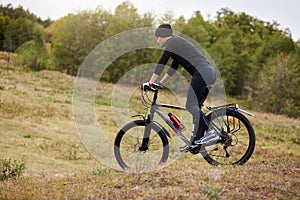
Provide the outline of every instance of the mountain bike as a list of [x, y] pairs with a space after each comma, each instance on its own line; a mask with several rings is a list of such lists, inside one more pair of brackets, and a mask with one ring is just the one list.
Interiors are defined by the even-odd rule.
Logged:
[[[213, 165], [241, 165], [247, 162], [253, 153], [255, 146], [255, 133], [251, 124], [245, 115], [252, 116], [252, 114], [239, 108], [237, 104], [230, 104], [213, 107], [207, 106], [206, 116], [210, 124], [220, 135], [220, 139], [215, 144], [207, 145], [196, 145], [192, 146], [189, 141], [182, 132], [182, 127], [178, 118], [173, 119], [169, 117], [174, 115], [170, 112], [167, 116], [160, 108], [165, 108], [179, 110], [186, 110], [186, 108], [168, 104], [157, 104], [158, 92], [163, 88], [160, 84], [153, 84], [145, 83], [140, 86], [141, 90], [141, 98], [144, 106], [149, 107], [149, 113], [144, 115], [138, 114], [132, 117], [141, 117], [141, 119], [130, 122], [120, 129], [114, 141], [114, 153], [117, 161], [121, 168], [129, 170], [138, 171], [151, 167], [153, 168], [167, 162], [169, 155], [169, 140], [172, 136], [167, 129], [160, 123], [154, 120], [155, 113], [182, 139], [185, 144], [190, 146], [189, 152], [193, 154], [201, 154], [206, 161]], [[153, 92], [152, 97], [152, 101], [149, 96], [149, 92]]]

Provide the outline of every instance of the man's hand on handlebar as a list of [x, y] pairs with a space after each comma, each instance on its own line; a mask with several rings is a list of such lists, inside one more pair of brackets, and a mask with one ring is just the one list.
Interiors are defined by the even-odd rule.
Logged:
[[163, 85], [158, 82], [159, 83], [154, 83], [150, 84], [149, 82], [146, 82], [144, 83], [140, 86], [142, 90], [146, 91], [150, 90], [151, 91], [155, 91], [163, 88]]

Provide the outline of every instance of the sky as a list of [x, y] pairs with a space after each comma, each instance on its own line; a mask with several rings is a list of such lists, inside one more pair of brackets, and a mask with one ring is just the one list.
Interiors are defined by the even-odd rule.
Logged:
[[[299, 24], [300, 16], [300, 0], [129, 0], [137, 9], [139, 13], [151, 12], [157, 16], [161, 16], [165, 13], [170, 12], [176, 17], [183, 15], [188, 20], [194, 13], [194, 11], [199, 10], [204, 18], [213, 20], [218, 10], [225, 7], [230, 9], [236, 13], [243, 12], [262, 20], [271, 22], [275, 21], [280, 24], [280, 29], [283, 30], [287, 28], [291, 31], [292, 37], [296, 42], [300, 37], [300, 28]], [[0, 0], [0, 4], [6, 4], [10, 3], [15, 7], [20, 5], [24, 8], [35, 14], [43, 19], [47, 19], [48, 17], [53, 20], [58, 19], [70, 13], [76, 13], [82, 10], [90, 9], [92, 10], [101, 5], [103, 8], [113, 12], [117, 5], [121, 4], [125, 0], [45, 0]]]

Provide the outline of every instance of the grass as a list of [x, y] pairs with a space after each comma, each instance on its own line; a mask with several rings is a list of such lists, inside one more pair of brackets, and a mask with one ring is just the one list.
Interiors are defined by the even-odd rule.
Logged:
[[[39, 72], [32, 72], [12, 66], [0, 66], [0, 158], [10, 160], [20, 160], [26, 162], [26, 168], [22, 177], [0, 181], [0, 199], [300, 199], [300, 120], [271, 114], [254, 112], [255, 117], [250, 118], [256, 131], [257, 141], [255, 152], [249, 161], [244, 166], [212, 166], [208, 164], [198, 155], [184, 154], [172, 164], [158, 171], [139, 174], [132, 174], [119, 171], [106, 167], [92, 157], [80, 141], [73, 121], [72, 110], [72, 97], [74, 78], [58, 72], [43, 71]], [[113, 114], [110, 108], [111, 95], [114, 85], [101, 83], [97, 89], [96, 100], [96, 113], [111, 141], [118, 130], [118, 123], [113, 118]], [[144, 112], [139, 101], [138, 92], [130, 100], [130, 114], [137, 112]], [[166, 93], [161, 99], [172, 102], [172, 94]], [[127, 108], [125, 104], [117, 104], [122, 108]]]

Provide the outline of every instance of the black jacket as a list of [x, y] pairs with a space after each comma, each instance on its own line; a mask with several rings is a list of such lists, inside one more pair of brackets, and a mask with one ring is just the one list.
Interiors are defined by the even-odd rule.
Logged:
[[198, 72], [199, 74], [201, 70], [201, 69], [206, 66], [210, 66], [208, 62], [203, 56], [200, 52], [192, 43], [181, 37], [177, 36], [172, 36], [166, 43], [164, 52], [163, 53], [156, 67], [155, 72], [156, 74], [160, 75], [162, 72], [170, 57], [174, 60], [173, 61], [167, 73], [171, 76], [173, 75], [178, 68], [179, 64], [180, 65], [186, 69], [189, 73], [189, 74], [193, 75]]

